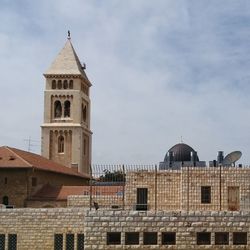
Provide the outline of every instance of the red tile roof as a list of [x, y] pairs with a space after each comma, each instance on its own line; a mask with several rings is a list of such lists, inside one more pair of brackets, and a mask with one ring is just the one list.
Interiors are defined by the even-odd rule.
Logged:
[[1, 146], [3, 147], [0, 147], [0, 169], [3, 168], [32, 168], [40, 170], [75, 176], [83, 178], [88, 178], [89, 180], [90, 176], [89, 175], [76, 172], [72, 169], [52, 161], [46, 158], [36, 154], [18, 149], [5, 146]]
[[[67, 200], [68, 195], [89, 195], [90, 193], [90, 186], [53, 186], [49, 184], [46, 184], [33, 195], [30, 199], [31, 200]], [[93, 186], [92, 188], [92, 192], [94, 196], [97, 195], [117, 195], [121, 193], [124, 187], [120, 186]]]

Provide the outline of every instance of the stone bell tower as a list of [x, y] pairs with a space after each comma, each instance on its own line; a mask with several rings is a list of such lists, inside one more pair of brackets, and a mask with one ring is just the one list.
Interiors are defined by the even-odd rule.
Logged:
[[70, 33], [67, 42], [44, 75], [46, 80], [46, 85], [44, 101], [44, 122], [42, 126], [42, 156], [71, 168], [79, 172], [88, 174], [90, 170], [91, 158], [91, 139], [92, 133], [90, 129], [90, 103], [89, 92], [91, 84], [85, 73], [85, 65], [81, 64], [71, 42]]

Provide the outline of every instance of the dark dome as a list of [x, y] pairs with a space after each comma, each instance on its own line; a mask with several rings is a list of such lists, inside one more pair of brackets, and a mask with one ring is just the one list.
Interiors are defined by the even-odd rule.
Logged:
[[[191, 161], [191, 152], [196, 152], [193, 148], [188, 145], [183, 143], [178, 143], [180, 144], [177, 144], [168, 150], [168, 151], [164, 159], [164, 163], [165, 162], [169, 161], [169, 153], [172, 152], [173, 156], [172, 161], [174, 162], [178, 162]], [[196, 157], [196, 161], [199, 161], [198, 154]]]

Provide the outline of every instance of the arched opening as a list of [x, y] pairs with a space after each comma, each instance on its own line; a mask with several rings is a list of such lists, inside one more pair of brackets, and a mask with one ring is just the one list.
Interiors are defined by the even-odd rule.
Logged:
[[10, 205], [9, 204], [8, 196], [4, 196], [2, 200], [2, 204], [6, 205]]
[[83, 105], [82, 106], [82, 118], [84, 122], [86, 122], [87, 116], [87, 107]]
[[58, 80], [58, 89], [61, 89], [62, 87], [62, 81], [60, 80]]
[[52, 89], [56, 89], [56, 80], [53, 80], [52, 83]]
[[58, 153], [64, 153], [64, 138], [61, 134], [58, 138]]
[[69, 88], [72, 89], [73, 89], [73, 80], [70, 80], [69, 83]]
[[61, 102], [57, 100], [56, 102], [55, 100], [54, 107], [54, 117], [56, 118], [60, 118], [62, 115], [62, 109]]
[[68, 89], [68, 82], [69, 81], [65, 80], [64, 79], [63, 86], [64, 89]]
[[70, 100], [69, 102], [68, 100], [64, 102], [64, 117], [70, 117], [70, 107], [71, 105]]

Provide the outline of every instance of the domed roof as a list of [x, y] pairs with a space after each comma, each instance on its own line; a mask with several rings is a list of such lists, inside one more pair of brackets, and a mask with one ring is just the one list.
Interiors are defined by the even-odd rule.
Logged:
[[[188, 145], [184, 143], [179, 143], [170, 148], [167, 153], [164, 159], [164, 162], [166, 162], [170, 160], [169, 157], [171, 151], [172, 153], [172, 161], [175, 162], [180, 162], [191, 161], [191, 154], [192, 152], [196, 152], [193, 148]], [[196, 161], [199, 161], [198, 154], [196, 157]]]

